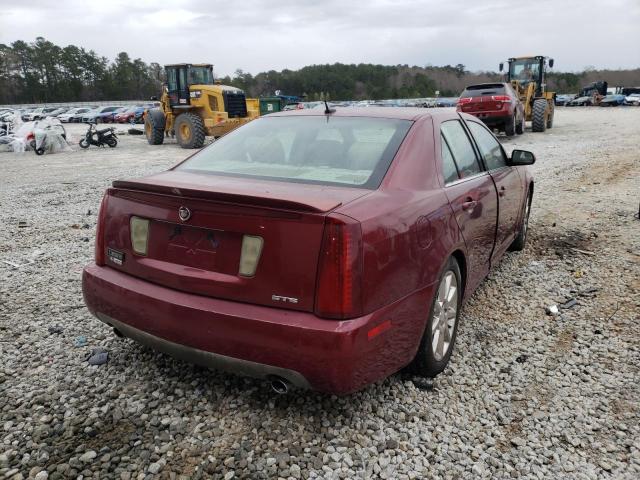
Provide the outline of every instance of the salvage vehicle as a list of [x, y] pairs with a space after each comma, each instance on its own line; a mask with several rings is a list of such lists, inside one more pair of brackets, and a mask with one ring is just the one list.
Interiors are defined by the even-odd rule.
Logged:
[[45, 108], [37, 108], [23, 115], [22, 119], [29, 122], [32, 121], [39, 120], [43, 119], [49, 115], [49, 114], [57, 109], [56, 107], [49, 107]]
[[508, 136], [524, 133], [525, 125], [525, 116], [524, 105], [510, 83], [485, 83], [467, 86], [458, 100], [456, 107], [457, 111], [470, 114], [480, 119], [491, 128], [497, 129], [503, 132]]
[[160, 108], [149, 109], [145, 114], [145, 134], [149, 144], [158, 145], [163, 143], [165, 136], [175, 136], [178, 143], [182, 148], [194, 149], [203, 147], [206, 135], [218, 137], [250, 121], [259, 116], [259, 103], [257, 99], [247, 99], [243, 91], [235, 87], [222, 85], [214, 81], [212, 64], [175, 64], [165, 66], [167, 82], [163, 87]]
[[64, 113], [61, 114], [56, 117], [63, 123], [79, 122], [83, 114], [90, 112], [93, 109], [86, 107], [81, 107], [79, 108], [73, 108]]
[[102, 117], [109, 115], [121, 107], [113, 106], [103, 106], [92, 110], [84, 114], [81, 119], [81, 123], [90, 123], [94, 122], [96, 123], [100, 123]]
[[599, 106], [604, 107], [615, 106], [619, 106], [624, 104], [625, 100], [625, 96], [621, 94], [610, 94], [612, 95], [607, 95], [602, 99], [600, 101]]
[[567, 106], [565, 105], [574, 99], [575, 99], [576, 95], [574, 94], [557, 94], [554, 100], [555, 106]]
[[640, 93], [633, 93], [631, 94], [626, 96], [624, 102], [625, 105], [631, 105], [640, 106]]
[[565, 106], [592, 106], [594, 103], [594, 97], [592, 96], [580, 96], [568, 102]]
[[282, 394], [294, 385], [339, 394], [351, 393], [409, 366], [414, 373], [432, 378], [445, 369], [454, 348], [462, 304], [508, 249], [520, 250], [525, 247], [534, 183], [527, 166], [536, 161], [533, 153], [515, 149], [510, 156], [479, 119], [447, 109], [383, 108], [369, 107], [281, 112], [263, 116], [227, 134], [166, 172], [141, 178], [115, 181], [103, 197], [97, 222], [95, 262], [83, 268], [83, 296], [89, 311], [120, 335], [194, 363], [269, 380], [274, 390]]
[[117, 113], [114, 117], [114, 121], [120, 123], [144, 123], [144, 114], [145, 110], [149, 108], [153, 108], [153, 105], [137, 105], [129, 108], [122, 112]]
[[[554, 116], [554, 103], [555, 93], [547, 90], [546, 74], [547, 68], [552, 68], [554, 64], [554, 59], [539, 55], [532, 57], [520, 57], [507, 59], [508, 66], [505, 79], [510, 82], [524, 106], [525, 120], [531, 122], [532, 132], [543, 132], [548, 128], [552, 128]], [[499, 70], [503, 72], [504, 64], [499, 63]]]

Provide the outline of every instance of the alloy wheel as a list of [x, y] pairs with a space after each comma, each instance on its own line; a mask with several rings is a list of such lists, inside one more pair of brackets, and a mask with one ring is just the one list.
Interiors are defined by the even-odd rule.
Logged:
[[458, 296], [459, 292], [457, 279], [454, 271], [448, 270], [442, 278], [437, 292], [437, 296], [434, 307], [431, 329], [431, 343], [433, 356], [437, 361], [441, 361], [447, 354], [451, 347], [454, 330], [457, 317], [458, 303]]

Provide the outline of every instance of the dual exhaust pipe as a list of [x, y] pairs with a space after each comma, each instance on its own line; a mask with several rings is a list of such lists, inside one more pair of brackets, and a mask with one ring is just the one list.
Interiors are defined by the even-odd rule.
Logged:
[[[271, 389], [276, 393], [280, 395], [283, 395], [288, 393], [291, 387], [290, 382], [282, 377], [274, 376], [269, 377]], [[124, 335], [118, 329], [114, 327], [113, 331], [116, 336], [120, 338], [124, 338]]]

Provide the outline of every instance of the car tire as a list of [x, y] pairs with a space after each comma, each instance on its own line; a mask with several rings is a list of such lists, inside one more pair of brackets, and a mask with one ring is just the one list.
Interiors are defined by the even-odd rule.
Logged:
[[163, 143], [164, 139], [164, 132], [166, 120], [164, 113], [159, 108], [149, 110], [145, 116], [144, 126], [145, 133], [147, 140], [150, 145], [159, 145]]
[[524, 210], [518, 234], [512, 243], [509, 248], [510, 251], [522, 251], [525, 247], [529, 228], [528, 226], [531, 207], [532, 199], [532, 193], [530, 190], [527, 195], [526, 202], [524, 206]]
[[[456, 259], [450, 256], [439, 278], [438, 286], [434, 292], [422, 339], [419, 346], [415, 357], [409, 367], [410, 371], [417, 375], [429, 378], [435, 377], [446, 368], [453, 351], [458, 328], [463, 289], [460, 269]], [[455, 298], [450, 298], [452, 294], [451, 288], [453, 285], [455, 292]], [[455, 307], [455, 312], [450, 310]]]
[[194, 149], [201, 148], [204, 144], [206, 135], [203, 121], [198, 115], [188, 112], [179, 115], [176, 120], [174, 129], [176, 134], [177, 143], [183, 148], [188, 149]]
[[547, 99], [542, 98], [534, 100], [533, 106], [532, 119], [532, 132], [545, 132], [547, 123], [546, 113], [548, 105]]
[[520, 135], [524, 133], [525, 131], [525, 118], [524, 113], [521, 118], [520, 122], [517, 123], [516, 128], [516, 134]]
[[504, 131], [506, 136], [511, 137], [515, 135], [516, 127], [516, 115], [515, 113], [505, 122]]

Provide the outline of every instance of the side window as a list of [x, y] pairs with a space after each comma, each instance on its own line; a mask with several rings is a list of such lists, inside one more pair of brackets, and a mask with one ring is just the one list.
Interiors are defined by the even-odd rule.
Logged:
[[475, 139], [482, 156], [488, 169], [491, 170], [498, 169], [506, 166], [506, 160], [499, 143], [495, 138], [484, 126], [472, 121], [468, 121], [467, 124], [472, 134]]
[[458, 171], [453, 157], [449, 148], [443, 135], [441, 135], [441, 149], [442, 167], [445, 184], [450, 183], [459, 179]]
[[474, 150], [470, 140], [461, 123], [457, 120], [442, 122], [441, 129], [441, 133], [445, 138], [453, 156], [456, 164], [459, 170], [460, 177], [465, 178], [480, 173], [482, 170], [478, 161]]
[[167, 75], [168, 90], [171, 91], [176, 91], [177, 89], [177, 82], [176, 69], [172, 68], [168, 70]]

